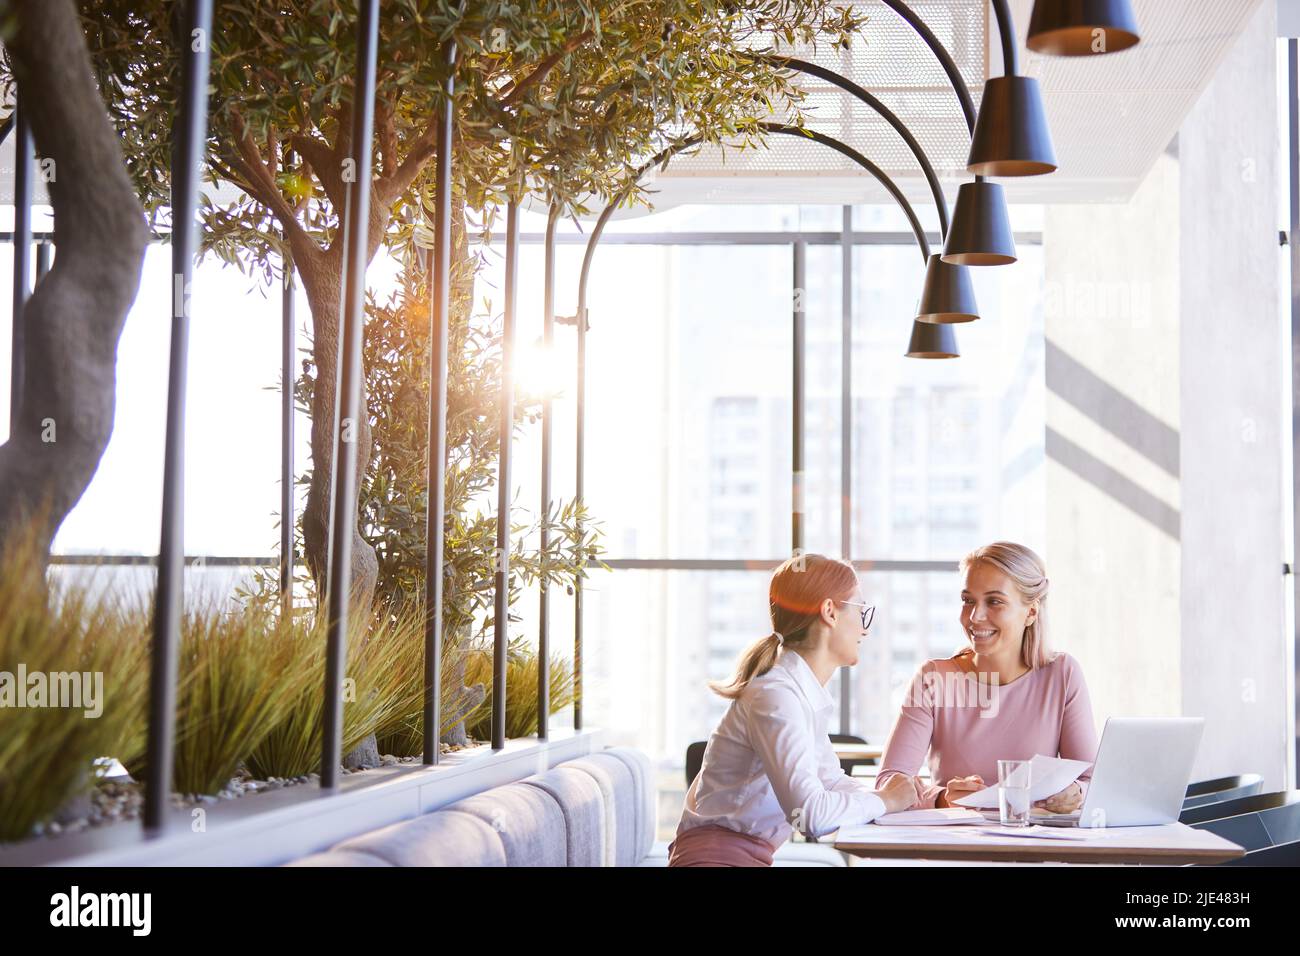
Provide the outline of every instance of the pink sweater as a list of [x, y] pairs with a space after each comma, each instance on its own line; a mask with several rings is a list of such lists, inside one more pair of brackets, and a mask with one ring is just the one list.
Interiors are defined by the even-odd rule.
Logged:
[[[926, 660], [913, 679], [885, 751], [877, 781], [878, 788], [896, 773], [916, 774], [927, 755], [933, 781], [919, 806], [932, 807], [949, 778], [979, 774], [987, 787], [998, 782], [997, 761], [1001, 759], [1027, 759], [1036, 754], [1095, 762], [1098, 744], [1088, 692], [1081, 667], [1075, 659], [1061, 651], [1050, 664], [1027, 673], [1007, 684], [978, 683], [956, 658]], [[1085, 790], [1092, 768], [1082, 774], [1079, 783]]]

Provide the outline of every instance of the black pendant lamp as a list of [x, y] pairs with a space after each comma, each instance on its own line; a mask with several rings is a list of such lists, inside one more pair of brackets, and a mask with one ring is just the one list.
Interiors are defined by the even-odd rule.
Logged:
[[960, 184], [950, 227], [943, 246], [942, 260], [946, 263], [974, 266], [1001, 265], [1015, 263], [1017, 256], [1002, 186], [984, 179]]
[[1028, 48], [1038, 53], [1059, 56], [1086, 56], [1118, 52], [1136, 45], [1140, 38], [1129, 0], [1036, 0], [1031, 16], [1026, 43]]
[[922, 294], [918, 306], [916, 321], [928, 324], [952, 324], [968, 322], [979, 319], [978, 308], [968, 272], [965, 266], [946, 262], [937, 254], [931, 254], [928, 259]]
[[1054, 172], [1057, 164], [1037, 78], [1015, 75], [988, 78], [985, 84], [968, 158], [968, 170], [976, 175], [1020, 177]]
[[959, 358], [954, 327], [950, 324], [923, 322], [918, 320], [914, 322], [906, 357], [931, 359]]

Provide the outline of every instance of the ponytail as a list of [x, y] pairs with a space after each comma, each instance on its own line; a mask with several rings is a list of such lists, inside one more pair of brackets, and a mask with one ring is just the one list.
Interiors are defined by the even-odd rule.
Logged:
[[741, 655], [734, 674], [730, 681], [708, 681], [709, 688], [721, 696], [730, 699], [736, 699], [754, 677], [767, 673], [775, 664], [780, 654], [783, 641], [781, 635], [776, 631], [752, 643]]
[[820, 618], [821, 603], [827, 598], [849, 600], [858, 584], [856, 573], [848, 562], [815, 554], [797, 554], [777, 567], [769, 584], [769, 609], [774, 631], [753, 643], [742, 652], [730, 681], [708, 681], [709, 688], [722, 697], [734, 700], [740, 696], [752, 680], [768, 672], [775, 664], [786, 646], [799, 646], [807, 637], [811, 625]]

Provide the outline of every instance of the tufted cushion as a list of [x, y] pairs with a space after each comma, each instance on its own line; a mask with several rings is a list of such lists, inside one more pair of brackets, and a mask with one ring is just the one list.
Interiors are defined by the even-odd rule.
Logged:
[[[511, 783], [471, 796], [451, 805], [438, 813], [458, 812], [474, 816], [495, 831], [505, 851], [505, 866], [565, 866], [567, 856], [567, 839], [564, 815], [556, 799], [542, 788], [522, 783]], [[462, 865], [476, 865], [467, 861]]]
[[[777, 849], [773, 857], [773, 867], [845, 867], [849, 865], [845, 854], [826, 844], [818, 844], [787, 842]], [[643, 867], [666, 867], [668, 862], [668, 842], [658, 841], [652, 847], [649, 853], [637, 865]]]
[[394, 865], [379, 857], [366, 852], [349, 850], [332, 850], [317, 853], [283, 864], [292, 867], [389, 867]]
[[595, 753], [578, 759], [567, 761], [559, 766], [579, 770], [591, 776], [600, 787], [605, 807], [605, 826], [606, 840], [604, 866], [634, 866], [641, 860], [637, 850], [637, 810], [638, 794], [636, 782], [626, 762], [608, 753]]
[[597, 867], [603, 864], [605, 857], [605, 805], [599, 784], [591, 775], [580, 770], [560, 765], [545, 773], [526, 778], [521, 783], [539, 788], [549, 794], [559, 806], [564, 819], [567, 840], [566, 865], [573, 867]]
[[360, 855], [373, 855], [395, 866], [506, 866], [507, 858], [504, 842], [492, 828], [475, 815], [441, 810], [342, 841], [332, 852], [360, 851]]
[[652, 766], [648, 757], [639, 750], [626, 747], [606, 748], [605, 753], [615, 756], [626, 764], [631, 772], [636, 787], [635, 838], [636, 857], [638, 861], [646, 856], [655, 842], [657, 806], [655, 785]]

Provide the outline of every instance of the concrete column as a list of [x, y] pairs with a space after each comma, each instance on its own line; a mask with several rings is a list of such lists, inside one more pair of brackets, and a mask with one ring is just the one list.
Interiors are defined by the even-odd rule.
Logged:
[[1183, 310], [1181, 320], [1182, 497], [1182, 657], [1183, 712], [1208, 719], [1196, 771], [1200, 778], [1247, 771], [1264, 773], [1266, 790], [1285, 787], [1293, 704], [1287, 697], [1290, 637], [1285, 614], [1283, 443], [1289, 439], [1290, 421], [1284, 418], [1283, 361], [1279, 291], [1279, 117], [1276, 87], [1275, 5], [1262, 4], [1184, 123], [1180, 135], [1182, 229], [1179, 234]]

